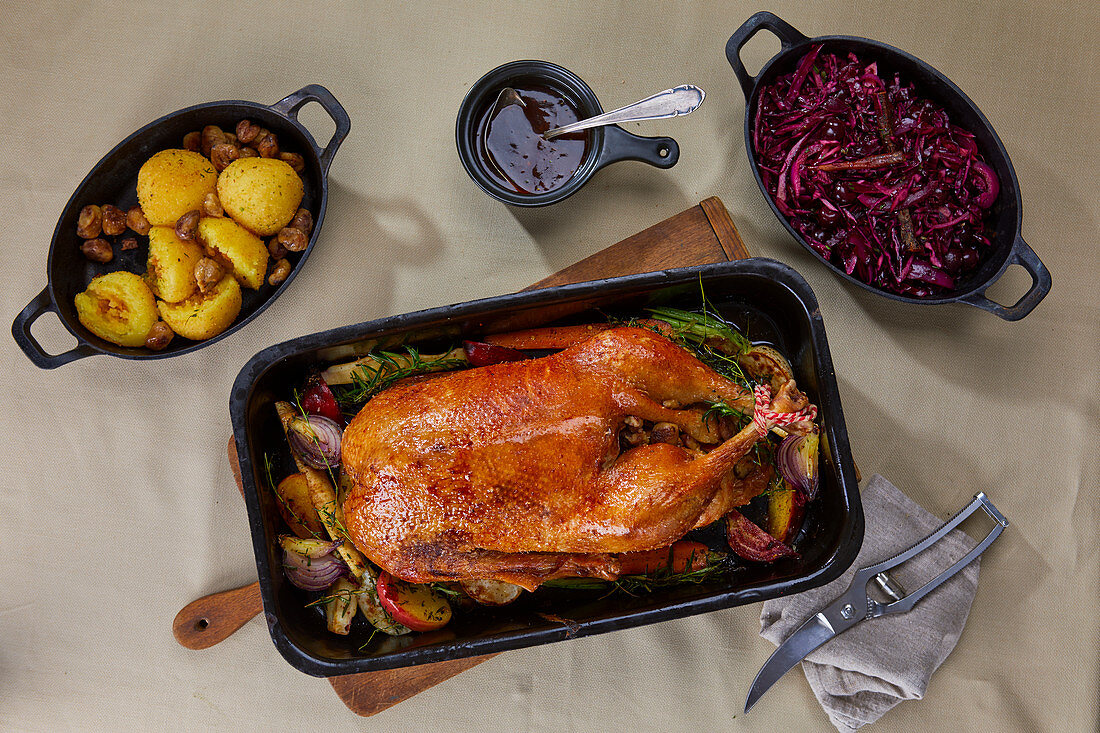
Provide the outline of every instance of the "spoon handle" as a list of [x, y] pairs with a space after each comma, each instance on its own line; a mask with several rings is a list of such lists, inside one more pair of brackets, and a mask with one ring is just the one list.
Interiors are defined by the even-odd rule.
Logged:
[[699, 87], [692, 85], [682, 85], [663, 91], [618, 109], [546, 131], [543, 136], [546, 140], [565, 134], [603, 125], [644, 120], [669, 118], [689, 114], [700, 106], [705, 97], [705, 92]]

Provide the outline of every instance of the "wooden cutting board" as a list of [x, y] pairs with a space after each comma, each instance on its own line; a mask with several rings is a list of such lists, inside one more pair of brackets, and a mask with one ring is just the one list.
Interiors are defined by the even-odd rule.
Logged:
[[[531, 285], [527, 290], [630, 274], [740, 259], [750, 257], [721, 199], [711, 197], [688, 209]], [[397, 669], [347, 675], [329, 678], [332, 687], [349, 709], [361, 716], [371, 716], [386, 709], [495, 656], [491, 654]], [[175, 636], [181, 645], [194, 649], [206, 648], [229, 636], [262, 609], [258, 583], [199, 599], [181, 610], [173, 624]], [[243, 491], [236, 458], [234, 440], [229, 440], [229, 460], [239, 487]]]
[[[529, 286], [526, 290], [679, 267], [685, 267], [746, 258], [750, 256], [722, 201], [716, 197], [710, 198]], [[491, 654], [410, 667], [334, 677], [329, 680], [340, 699], [355, 713], [369, 717], [495, 656]]]

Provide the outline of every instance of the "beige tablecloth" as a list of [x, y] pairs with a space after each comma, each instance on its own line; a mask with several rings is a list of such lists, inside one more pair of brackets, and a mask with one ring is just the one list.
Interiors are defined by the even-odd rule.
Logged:
[[[959, 646], [933, 679], [925, 701], [904, 703], [877, 723], [877, 730], [1094, 730], [1098, 713], [1100, 559], [1097, 548], [1098, 295], [1100, 17], [1095, 2], [782, 2], [770, 7], [807, 35], [848, 34], [872, 37], [906, 49], [944, 71], [983, 109], [1014, 159], [1024, 202], [1023, 235], [1054, 274], [1054, 291], [1025, 321], [1009, 323], [967, 306], [909, 308], [845, 285], [795, 245], [768, 209], [747, 167], [743, 143], [743, 98], [724, 56], [724, 42], [759, 5], [740, 2], [416, 2], [110, 3], [5, 2], [0, 37], [3, 161], [0, 167], [0, 244], [7, 272], [1, 311], [10, 319], [44, 287], [48, 244], [59, 213], [85, 172], [122, 137], [162, 114], [203, 101], [240, 98], [270, 103], [309, 83], [324, 83], [350, 112], [354, 126], [331, 169], [329, 211], [315, 254], [284, 296], [243, 332], [189, 356], [138, 363], [97, 356], [41, 372], [6, 337], [0, 346], [0, 391], [8, 397], [1, 423], [6, 454], [0, 501], [0, 729], [13, 730], [365, 729], [370, 730], [824, 730], [828, 724], [800, 673], [789, 674], [747, 717], [740, 712], [749, 683], [774, 646], [759, 636], [759, 605], [503, 655], [365, 722], [348, 713], [325, 681], [299, 674], [280, 658], [259, 618], [214, 649], [194, 653], [176, 645], [169, 626], [177, 610], [198, 596], [251, 582], [256, 574], [245, 514], [225, 461], [229, 388], [242, 363], [262, 348], [294, 336], [401, 312], [513, 291], [714, 194], [722, 197], [752, 251], [791, 263], [810, 281], [822, 305], [856, 459], [865, 474], [879, 472], [944, 517], [981, 489], [1014, 523], [983, 560], [980, 587]], [[631, 130], [676, 136], [683, 156], [669, 172], [630, 162], [603, 171], [574, 199], [541, 211], [513, 211], [483, 195], [464, 174], [454, 150], [454, 114], [469, 85], [489, 68], [520, 57], [561, 62], [589, 82], [608, 109], [682, 82], [698, 83], [710, 94], [701, 111], [685, 119], [630, 126]], [[34, 331], [56, 353], [73, 340], [50, 315]], [[1029, 281], [1016, 267], [990, 293], [1012, 303]], [[761, 65], [779, 46], [764, 33], [744, 51], [750, 65]], [[333, 126], [315, 104], [302, 117], [325, 140]]]

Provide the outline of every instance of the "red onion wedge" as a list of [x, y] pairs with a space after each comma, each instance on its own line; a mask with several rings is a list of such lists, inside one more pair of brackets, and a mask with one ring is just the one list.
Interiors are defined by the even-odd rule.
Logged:
[[790, 434], [781, 443], [777, 453], [776, 463], [780, 473], [789, 485], [802, 492], [808, 500], [812, 500], [817, 494], [819, 483], [818, 458], [819, 437], [816, 429], [806, 435]]
[[794, 549], [772, 536], [735, 510], [731, 510], [725, 519], [727, 538], [730, 548], [741, 558], [757, 562], [770, 562], [786, 557], [797, 557], [798, 553]]
[[318, 544], [307, 551], [318, 556], [313, 557], [287, 548], [284, 542], [283, 557], [284, 571], [289, 581], [295, 586], [305, 590], [314, 591], [324, 590], [346, 573], [347, 567], [334, 552], [341, 543], [316, 540], [298, 540], [298, 542], [312, 542]]
[[342, 437], [342, 429], [335, 421], [319, 415], [295, 416], [290, 422], [287, 434], [291, 448], [304, 463], [314, 468], [321, 469], [338, 467], [340, 462]]

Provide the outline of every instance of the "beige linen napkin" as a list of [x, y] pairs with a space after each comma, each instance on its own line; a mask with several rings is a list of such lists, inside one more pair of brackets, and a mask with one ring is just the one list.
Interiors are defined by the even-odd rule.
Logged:
[[[944, 662], [962, 633], [977, 586], [980, 558], [924, 598], [909, 613], [893, 614], [861, 622], [809, 654], [802, 665], [808, 683], [834, 725], [841, 731], [850, 731], [875, 721], [902, 700], [922, 698], [932, 673]], [[867, 524], [863, 546], [850, 570], [833, 582], [801, 594], [770, 600], [763, 604], [761, 635], [778, 645], [808, 618], [846, 591], [856, 570], [887, 559], [932, 533], [944, 522], [919, 506], [879, 474], [871, 477], [861, 495]], [[908, 593], [916, 590], [969, 551], [977, 543], [957, 528], [924, 552], [890, 572]]]

